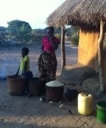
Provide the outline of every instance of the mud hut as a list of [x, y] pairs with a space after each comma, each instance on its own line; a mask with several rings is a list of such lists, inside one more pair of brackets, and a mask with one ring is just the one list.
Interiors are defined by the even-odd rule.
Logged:
[[[61, 26], [63, 29], [65, 24], [70, 25], [79, 26], [80, 28], [80, 32], [79, 36], [80, 36], [79, 40], [78, 53], [78, 63], [85, 65], [88, 65], [92, 67], [98, 72], [99, 72], [100, 78], [100, 89], [102, 92], [104, 91], [106, 87], [105, 86], [106, 66], [106, 57], [105, 55], [106, 51], [105, 44], [106, 18], [106, 1], [104, 0], [65, 0], [65, 2], [50, 15], [47, 19], [47, 23], [48, 25]], [[64, 36], [64, 34], [61, 35]]]

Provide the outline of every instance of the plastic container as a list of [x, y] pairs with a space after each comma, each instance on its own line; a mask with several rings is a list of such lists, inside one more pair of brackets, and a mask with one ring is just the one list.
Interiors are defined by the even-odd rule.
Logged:
[[100, 101], [102, 102], [98, 102], [96, 106], [96, 117], [97, 121], [101, 123], [106, 124], [106, 101]]
[[54, 81], [48, 82], [46, 84], [46, 93], [48, 100], [50, 100], [54, 102], [57, 102], [63, 99], [64, 86], [65, 85], [55, 80]]
[[23, 77], [19, 76], [13, 76], [15, 75], [11, 76], [8, 76], [7, 78], [9, 91], [10, 95], [15, 95], [20, 96], [24, 94], [25, 86], [25, 79]]
[[93, 96], [90, 94], [83, 93], [79, 93], [78, 96], [78, 112], [83, 115], [91, 115], [93, 112]]
[[46, 92], [45, 81], [41, 81], [40, 79], [36, 77], [36, 78], [31, 79], [28, 81], [29, 87], [29, 94], [32, 96], [40, 96], [44, 94]]

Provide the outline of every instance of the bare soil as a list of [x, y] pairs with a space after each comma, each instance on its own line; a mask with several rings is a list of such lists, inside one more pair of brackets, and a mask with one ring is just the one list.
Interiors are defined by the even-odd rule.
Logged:
[[[98, 99], [94, 97], [94, 111], [92, 115], [88, 116], [84, 116], [79, 114], [77, 110], [77, 98], [71, 102], [62, 101], [60, 102], [52, 102], [54, 103], [48, 102], [40, 102], [40, 97], [35, 96], [29, 97], [27, 95], [21, 96], [11, 96], [9, 93], [8, 84], [7, 80], [0, 80], [0, 128], [105, 128], [106, 126], [105, 124], [103, 124], [99, 123], [96, 119], [96, 104], [97, 102], [102, 100], [106, 100], [106, 96]], [[6, 48], [0, 49], [0, 78], [5, 78], [5, 76], [15, 74], [19, 63], [20, 57], [20, 52], [21, 48], [15, 48], [9, 47], [11, 48]], [[38, 73], [37, 60], [40, 54], [40, 46], [38, 45], [33, 47], [30, 47], [31, 67], [32, 72], [33, 71], [34, 76], [38, 76]], [[73, 64], [77, 63], [77, 47], [70, 46], [70, 44], [66, 42], [66, 60], [67, 64]], [[60, 49], [55, 53], [57, 54], [58, 64], [57, 75], [59, 75], [60, 71], [61, 64]], [[80, 90], [85, 86], [83, 84], [83, 86], [79, 84], [80, 85], [70, 85], [70, 88], [76, 88]], [[91, 81], [85, 84], [89, 84], [93, 86]]]

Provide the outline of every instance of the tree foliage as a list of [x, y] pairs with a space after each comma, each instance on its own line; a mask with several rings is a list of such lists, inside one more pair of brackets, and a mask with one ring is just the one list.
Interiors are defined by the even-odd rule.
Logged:
[[[35, 43], [36, 44], [40, 44], [43, 36], [47, 34], [46, 29], [32, 29], [28, 22], [19, 20], [13, 20], [8, 22], [8, 27], [6, 27], [0, 26], [0, 46], [4, 46], [17, 45], [23, 45], [23, 43], [27, 44], [31, 44]], [[60, 37], [61, 28], [55, 28], [55, 34], [54, 32], [55, 36], [57, 36], [59, 39]]]
[[32, 29], [28, 22], [17, 20], [13, 20], [9, 22], [8, 23], [8, 29], [11, 33], [11, 35], [15, 36], [17, 40], [21, 40], [23, 42], [27, 41], [29, 39], [28, 36], [29, 38], [31, 31], [32, 33]]

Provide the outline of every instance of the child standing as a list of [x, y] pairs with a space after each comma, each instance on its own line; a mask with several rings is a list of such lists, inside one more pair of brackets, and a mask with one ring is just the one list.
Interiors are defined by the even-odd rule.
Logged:
[[33, 75], [31, 71], [30, 70], [30, 59], [28, 55], [29, 53], [29, 49], [27, 47], [23, 47], [21, 51], [21, 55], [22, 57], [20, 61], [20, 64], [17, 71], [16, 75], [18, 75], [18, 74], [23, 76], [26, 80], [26, 84], [25, 85], [27, 86], [25, 86], [27, 93], [29, 91], [28, 86], [28, 79], [34, 78], [33, 77]]

